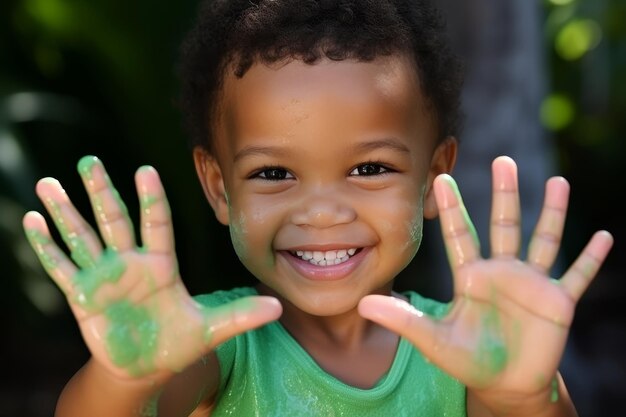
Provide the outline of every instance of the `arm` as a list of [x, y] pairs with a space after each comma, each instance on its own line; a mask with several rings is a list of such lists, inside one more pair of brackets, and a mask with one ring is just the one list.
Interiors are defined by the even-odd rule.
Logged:
[[500, 157], [493, 162], [493, 194], [490, 237], [492, 257], [485, 259], [481, 257], [478, 238], [468, 217], [455, 184], [451, 177], [443, 175], [435, 179], [434, 188], [444, 237], [454, 278], [454, 296], [449, 313], [441, 319], [435, 320], [397, 300], [381, 296], [368, 296], [362, 300], [359, 308], [362, 315], [397, 332], [411, 341], [431, 361], [466, 385], [468, 392], [468, 411], [470, 416], [575, 416], [576, 412], [558, 370], [577, 302], [599, 270], [613, 243], [612, 235], [604, 231], [596, 232], [574, 263], [559, 280], [550, 279], [548, 273], [556, 257], [562, 235], [570, 187], [563, 178], [555, 177], [547, 182], [544, 206], [530, 243], [527, 260], [519, 260], [520, 238], [520, 215], [516, 165], [510, 158]]
[[[139, 168], [135, 178], [141, 206], [141, 233], [142, 247], [138, 247], [126, 209], [100, 161], [93, 157], [85, 157], [79, 164], [79, 170], [91, 201], [100, 234], [96, 234], [75, 208], [58, 182], [50, 178], [39, 181], [36, 190], [70, 251], [70, 259], [54, 242], [43, 216], [36, 212], [27, 213], [22, 221], [30, 243], [47, 272], [65, 294], [92, 356], [88, 363], [71, 379], [59, 399], [57, 416], [154, 416], [157, 404], [162, 416], [188, 416], [202, 396], [210, 400], [215, 391], [219, 374], [216, 360], [209, 354], [215, 346], [238, 334], [262, 325], [277, 318], [281, 312], [280, 304], [271, 297], [249, 297], [215, 308], [202, 307], [192, 299], [184, 287], [178, 271], [169, 207], [157, 172], [151, 167]], [[207, 355], [211, 358], [205, 363], [199, 359]], [[182, 395], [169, 395], [178, 389]]]

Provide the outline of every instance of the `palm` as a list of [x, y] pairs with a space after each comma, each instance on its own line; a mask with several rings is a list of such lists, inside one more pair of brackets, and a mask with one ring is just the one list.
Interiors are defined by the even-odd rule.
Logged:
[[520, 260], [520, 212], [516, 166], [512, 160], [502, 157], [495, 160], [493, 166], [493, 198], [490, 236], [491, 258], [481, 258], [478, 239], [464, 207], [454, 181], [448, 176], [439, 176], [434, 184], [444, 239], [454, 279], [454, 296], [449, 313], [441, 320], [434, 320], [395, 300], [378, 296], [367, 296], [360, 305], [362, 315], [386, 326], [411, 340], [430, 360], [469, 387], [497, 395], [505, 393], [529, 395], [549, 388], [563, 352], [576, 303], [602, 264], [612, 244], [612, 237], [606, 232], [597, 232], [576, 261], [558, 281], [549, 279], [549, 272], [557, 256], [565, 220], [569, 190], [569, 186], [563, 178], [554, 177], [547, 182], [543, 210], [528, 248], [527, 260]]
[[555, 374], [566, 342], [568, 329], [572, 319], [575, 306], [574, 300], [561, 288], [536, 269], [518, 260], [507, 260], [493, 259], [475, 261], [457, 271], [457, 278], [461, 286], [457, 287], [452, 309], [448, 315], [438, 323], [435, 332], [436, 343], [439, 348], [440, 366], [463, 381], [468, 386], [482, 389], [494, 387], [503, 392], [532, 393], [546, 386]]
[[[182, 370], [223, 340], [276, 318], [280, 311], [275, 302], [267, 299], [243, 300], [215, 309], [204, 308], [194, 302], [185, 289], [178, 272], [169, 207], [157, 173], [151, 168], [139, 169], [136, 176], [141, 208], [141, 235], [143, 246], [139, 248], [124, 204], [120, 199], [99, 160], [92, 157], [82, 159], [79, 168], [90, 198], [102, 240], [76, 210], [57, 181], [48, 178], [37, 183], [37, 191], [69, 249], [72, 260], [54, 243], [44, 219], [39, 213], [31, 212], [24, 217], [24, 225], [31, 244], [49, 274], [64, 292], [77, 319], [85, 341], [95, 358], [115, 375], [138, 377], [151, 374]], [[247, 302], [253, 306], [244, 313], [241, 304]]]

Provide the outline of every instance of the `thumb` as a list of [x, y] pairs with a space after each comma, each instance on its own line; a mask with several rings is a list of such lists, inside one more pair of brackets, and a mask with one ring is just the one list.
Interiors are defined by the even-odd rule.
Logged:
[[358, 310], [360, 315], [365, 318], [375, 322], [407, 339], [416, 347], [420, 350], [425, 357], [430, 358], [438, 353], [436, 338], [437, 330], [438, 326], [428, 315], [418, 310], [410, 304], [400, 299], [391, 296], [375, 295], [368, 295], [361, 299], [358, 306]]
[[218, 307], [205, 308], [206, 320], [205, 339], [211, 349], [233, 337], [245, 332], [259, 327], [277, 319], [282, 315], [282, 307], [280, 303], [276, 298], [267, 296], [248, 296]]

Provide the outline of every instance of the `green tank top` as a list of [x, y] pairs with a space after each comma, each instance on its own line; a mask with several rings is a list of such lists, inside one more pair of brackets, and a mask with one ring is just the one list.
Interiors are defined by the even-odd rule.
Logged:
[[[276, 321], [257, 329], [238, 336], [218, 346], [216, 352], [220, 365], [220, 384], [217, 403], [211, 416], [262, 417], [331, 417], [370, 416], [393, 417], [413, 416], [430, 417], [449, 417], [466, 416], [465, 397], [465, 386], [430, 363], [405, 338], [401, 339], [392, 366], [384, 377], [371, 389], [355, 388], [340, 381], [320, 368], [310, 355], [299, 345], [280, 323]], [[258, 295], [254, 288], [245, 287], [196, 296], [196, 300], [205, 306], [217, 306], [245, 296]], [[436, 317], [445, 314], [448, 305], [419, 296], [416, 292], [405, 292], [411, 304], [421, 311]]]

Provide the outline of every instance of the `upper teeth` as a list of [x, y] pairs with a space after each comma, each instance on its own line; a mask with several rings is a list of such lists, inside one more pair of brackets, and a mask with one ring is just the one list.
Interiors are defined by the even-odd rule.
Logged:
[[312, 264], [322, 266], [339, 264], [348, 260], [350, 256], [354, 255], [358, 249], [355, 248], [348, 249], [334, 250], [324, 252], [320, 251], [296, 251], [294, 254], [304, 260], [308, 261]]

